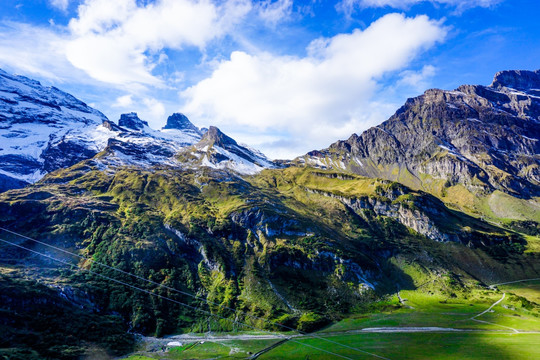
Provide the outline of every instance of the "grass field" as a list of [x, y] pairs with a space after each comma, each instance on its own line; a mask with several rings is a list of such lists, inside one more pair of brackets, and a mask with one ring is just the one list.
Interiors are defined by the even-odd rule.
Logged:
[[164, 359], [174, 360], [179, 359], [244, 359], [255, 353], [272, 345], [280, 341], [280, 339], [267, 339], [263, 340], [233, 340], [217, 341], [207, 340], [203, 342], [189, 343], [180, 347], [175, 347], [167, 352], [146, 353], [143, 355], [133, 355], [126, 359], [131, 360]]
[[498, 287], [502, 291], [508, 292], [525, 298], [530, 301], [535, 303], [540, 304], [540, 279], [535, 281], [523, 282], [511, 284], [502, 285]]
[[[365, 334], [343, 335], [331, 339], [390, 359], [529, 359], [540, 358], [540, 349], [538, 345], [540, 341], [540, 334], [512, 334], [436, 333], [399, 333], [381, 334]], [[294, 343], [287, 343], [263, 355], [258, 359], [336, 359], [335, 355], [321, 353]], [[301, 340], [308, 344], [322, 348], [353, 359], [377, 359], [377, 357], [334, 345], [330, 345], [319, 339]]]
[[[294, 338], [261, 355], [257, 359], [337, 359], [337, 355], [352, 359], [378, 359], [373, 354], [388, 359], [533, 359], [540, 358], [540, 307], [536, 304], [540, 299], [540, 281], [500, 285], [499, 291], [479, 288], [450, 296], [446, 293], [414, 290], [399, 292], [406, 306], [398, 306], [397, 296], [387, 300], [379, 310], [353, 315], [322, 330], [312, 336]], [[271, 340], [223, 341], [216, 342], [208, 341], [191, 347], [177, 348], [163, 354], [149, 354], [150, 358], [130, 356], [129, 360], [155, 359], [244, 359], [276, 342], [280, 339]], [[401, 332], [376, 332], [361, 329], [376, 328], [402, 328], [394, 331], [412, 327], [435, 327], [449, 329], [445, 331]], [[489, 312], [484, 312], [496, 303]]]

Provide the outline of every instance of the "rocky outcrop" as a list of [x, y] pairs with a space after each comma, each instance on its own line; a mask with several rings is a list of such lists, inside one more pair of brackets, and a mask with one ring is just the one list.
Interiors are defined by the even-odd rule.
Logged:
[[254, 174], [266, 168], [272, 168], [278, 165], [267, 159], [265, 155], [256, 150], [252, 149], [245, 145], [240, 145], [233, 139], [222, 132], [217, 127], [211, 126], [203, 135], [201, 140], [193, 146], [180, 150], [179, 157], [182, 162], [192, 167], [206, 166], [216, 169], [225, 169], [232, 170], [237, 173], [248, 175]]
[[274, 212], [271, 213], [259, 207], [254, 207], [245, 210], [234, 212], [230, 215], [230, 218], [233, 223], [244, 230], [248, 230], [258, 238], [262, 235], [266, 237], [285, 236], [310, 236], [312, 230], [308, 228], [303, 228], [298, 221]]
[[364, 176], [377, 177], [404, 183], [409, 186], [420, 189], [430, 182], [441, 180], [463, 184], [475, 193], [492, 191], [496, 189], [518, 196], [535, 196], [540, 194], [540, 97], [537, 93], [539, 86], [539, 71], [505, 71], [497, 74], [491, 86], [464, 85], [453, 91], [434, 89], [426, 91], [423, 95], [408, 100], [389, 120], [358, 135], [353, 134], [349, 139], [332, 144], [328, 149], [312, 152], [296, 160], [303, 163], [313, 166], [351, 171]]
[[519, 70], [515, 70], [513, 71], [501, 71], [496, 74], [492, 83], [490, 87], [497, 88], [511, 88], [521, 90], [533, 90], [540, 91], [540, 70], [533, 71]]
[[125, 128], [138, 131], [143, 130], [145, 126], [148, 127], [148, 123], [147, 122], [140, 119], [136, 113], [132, 112], [133, 113], [122, 114], [119, 120], [118, 125]]
[[181, 113], [175, 113], [168, 117], [166, 124], [162, 129], [174, 129], [184, 131], [192, 132], [199, 135], [202, 135], [201, 131], [194, 125], [193, 125], [185, 115]]
[[[443, 242], [460, 240], [458, 235], [445, 233], [441, 231], [433, 219], [435, 218], [444, 219], [446, 214], [440, 209], [444, 209], [444, 205], [431, 203], [427, 199], [425, 209], [420, 209], [405, 201], [398, 201], [399, 197], [408, 193], [399, 187], [395, 187], [377, 196], [351, 197], [347, 197], [315, 189], [305, 188], [307, 192], [313, 193], [334, 198], [341, 202], [361, 217], [365, 217], [365, 210], [370, 210], [378, 216], [386, 216], [394, 219], [403, 225], [434, 241]], [[436, 201], [433, 198], [432, 202]]]

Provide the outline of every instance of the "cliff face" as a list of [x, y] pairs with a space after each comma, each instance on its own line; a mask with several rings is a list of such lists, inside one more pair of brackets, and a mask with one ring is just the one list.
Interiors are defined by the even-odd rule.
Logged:
[[464, 85], [453, 91], [433, 89], [416, 98], [409, 99], [389, 120], [358, 135], [354, 134], [347, 140], [334, 143], [327, 149], [309, 153], [297, 161], [316, 166], [351, 171], [357, 174], [399, 181], [415, 188], [429, 188], [430, 184], [441, 180], [449, 185], [461, 183], [474, 193], [489, 193], [498, 190], [520, 197], [537, 196], [540, 192], [540, 87], [538, 72], [516, 71], [506, 71], [497, 74], [491, 86], [478, 86]]

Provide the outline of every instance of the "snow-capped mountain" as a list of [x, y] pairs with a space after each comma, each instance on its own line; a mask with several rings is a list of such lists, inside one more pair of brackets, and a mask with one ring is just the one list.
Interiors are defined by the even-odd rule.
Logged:
[[211, 126], [199, 142], [192, 146], [182, 149], [179, 154], [179, 158], [184, 164], [188, 164], [192, 167], [203, 166], [211, 167], [217, 169], [228, 169], [243, 174], [254, 174], [265, 168], [271, 168], [276, 166], [273, 162], [269, 161], [264, 154], [245, 145], [240, 145], [233, 139], [222, 133], [217, 127]]
[[184, 168], [210, 167], [216, 169], [230, 170], [243, 175], [254, 174], [265, 168], [273, 168], [275, 164], [258, 151], [250, 148], [245, 145], [240, 145], [233, 139], [224, 134], [217, 128], [212, 125], [205, 133], [193, 125], [185, 115], [176, 113], [169, 117], [165, 126], [160, 130], [152, 130], [145, 121], [139, 119], [135, 113], [122, 115], [117, 125], [109, 121], [102, 126], [108, 131], [109, 141], [103, 152], [96, 156], [95, 160], [99, 163], [108, 167], [127, 166], [136, 166], [145, 167], [161, 165]]
[[165, 127], [161, 130], [151, 129], [146, 121], [140, 119], [135, 112], [127, 114], [122, 114], [117, 124], [110, 121], [104, 122], [98, 129], [108, 140], [101, 153], [96, 157], [96, 161], [109, 167], [124, 166], [148, 166], [161, 165], [180, 166], [175, 156], [182, 148], [196, 144], [202, 137], [200, 131], [193, 125], [185, 115], [177, 113], [170, 116]]
[[37, 81], [20, 76], [12, 76], [1, 70], [0, 72], [0, 190], [13, 187], [20, 187], [38, 180], [45, 174], [56, 169], [72, 165], [81, 160], [94, 156], [106, 143], [95, 130], [106, 118], [103, 114], [70, 95], [54, 87], [44, 87]]
[[235, 171], [241, 174], [252, 174], [266, 167], [274, 167], [273, 163], [260, 153], [247, 147], [238, 145], [235, 141], [224, 135], [216, 128], [211, 127], [212, 131], [200, 130], [183, 114], [175, 113], [168, 118], [165, 126], [160, 131], [150, 128], [147, 122], [140, 119], [135, 113], [123, 114], [117, 123], [110, 121], [106, 116], [72, 96], [54, 87], [45, 87], [37, 81], [21, 76], [12, 76], [0, 69], [0, 191], [22, 187], [38, 180], [51, 171], [71, 166], [81, 161], [93, 158], [101, 167], [113, 169], [119, 166], [131, 166], [148, 167], [158, 165], [181, 167], [185, 166], [194, 167], [193, 161], [185, 165], [177, 154], [187, 147], [195, 146], [198, 152], [204, 147], [195, 145], [213, 138], [212, 134], [219, 133], [221, 138], [228, 141], [212, 141], [212, 153], [221, 155], [206, 156], [207, 161], [202, 161], [198, 165]]

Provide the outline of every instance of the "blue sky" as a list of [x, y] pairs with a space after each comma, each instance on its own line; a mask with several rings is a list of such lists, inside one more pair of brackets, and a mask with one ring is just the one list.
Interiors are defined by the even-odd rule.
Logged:
[[408, 97], [417, 96], [429, 87], [452, 89], [462, 84], [489, 84], [495, 72], [507, 69], [538, 69], [540, 56], [540, 2], [532, 0], [345, 0], [334, 2], [319, 0], [215, 0], [83, 0], [3, 0], [0, 4], [0, 67], [7, 71], [31, 77], [69, 92], [100, 110], [112, 120], [117, 120], [121, 113], [135, 111], [154, 128], [161, 128], [171, 112], [184, 112], [198, 126], [215, 125], [238, 140], [261, 150], [272, 158], [290, 158], [358, 133], [387, 119]]

